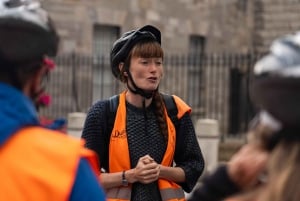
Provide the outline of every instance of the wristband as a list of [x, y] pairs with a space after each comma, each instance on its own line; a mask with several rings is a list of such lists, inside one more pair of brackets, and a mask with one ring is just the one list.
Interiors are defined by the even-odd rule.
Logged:
[[128, 186], [128, 181], [125, 176], [125, 171], [123, 171], [122, 174], [122, 186]]

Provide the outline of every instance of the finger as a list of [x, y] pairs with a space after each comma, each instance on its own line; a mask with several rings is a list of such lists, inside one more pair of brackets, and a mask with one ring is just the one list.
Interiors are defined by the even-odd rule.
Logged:
[[140, 157], [139, 161], [141, 161], [146, 164], [154, 161], [153, 158], [148, 155], [144, 155], [146, 156]]
[[145, 173], [141, 175], [145, 176], [149, 177], [148, 176], [152, 178], [153, 177], [157, 177], [158, 176], [160, 172], [159, 168], [154, 168], [156, 169], [151, 169], [144, 172]]
[[150, 183], [155, 181], [159, 178], [158, 177], [157, 175], [149, 175], [142, 177], [142, 181], [140, 182], [145, 183]]
[[147, 155], [144, 156], [143, 159], [147, 159], [153, 161], [154, 160], [151, 156], [147, 154]]
[[141, 161], [145, 164], [149, 164], [153, 162], [154, 161], [148, 158], [146, 158]]
[[145, 155], [139, 158], [143, 160], [144, 159], [149, 158], [150, 159], [151, 158], [150, 155], [146, 154], [148, 155]]

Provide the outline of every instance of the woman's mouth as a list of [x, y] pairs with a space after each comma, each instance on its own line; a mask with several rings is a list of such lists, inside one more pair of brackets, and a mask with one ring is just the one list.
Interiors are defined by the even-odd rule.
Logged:
[[158, 79], [156, 78], [158, 77], [152, 77], [148, 78], [149, 81], [153, 83], [156, 83]]

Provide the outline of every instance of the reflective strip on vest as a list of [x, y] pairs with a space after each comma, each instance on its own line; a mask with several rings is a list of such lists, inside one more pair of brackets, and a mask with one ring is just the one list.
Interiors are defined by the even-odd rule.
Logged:
[[[124, 188], [120, 187], [122, 188], [112, 188], [107, 190], [106, 193], [108, 200], [130, 200], [131, 198], [131, 188], [129, 187]], [[185, 199], [185, 195], [182, 189], [180, 188], [175, 189], [173, 188], [168, 188], [164, 189], [161, 189], [160, 191], [162, 199], [162, 201], [169, 201], [176, 200], [176, 201], [180, 200], [184, 201]]]
[[121, 200], [130, 200], [131, 198], [131, 188], [129, 187], [122, 187], [118, 188], [111, 188], [106, 191], [107, 198], [109, 198], [108, 200], [114, 199]]
[[176, 201], [181, 200], [181, 201], [185, 200], [185, 196], [183, 191], [180, 185], [179, 185], [174, 182], [168, 181], [170, 180], [159, 179], [158, 181], [158, 185], [160, 189], [161, 196], [163, 201]]
[[165, 189], [161, 189], [160, 191], [162, 199], [162, 201], [179, 200], [185, 200], [185, 196], [183, 190], [180, 188], [175, 189], [173, 188], [169, 188]]

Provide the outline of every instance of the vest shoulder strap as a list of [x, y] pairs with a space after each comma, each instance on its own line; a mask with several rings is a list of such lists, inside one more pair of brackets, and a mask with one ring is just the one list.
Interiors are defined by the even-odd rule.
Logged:
[[169, 117], [173, 123], [176, 129], [177, 129], [177, 128], [179, 121], [177, 116], [178, 110], [174, 99], [173, 96], [161, 93], [163, 94], [160, 95], [162, 95], [164, 102], [166, 106], [167, 112]]
[[[109, 136], [111, 132], [113, 127], [117, 109], [119, 102], [119, 95], [114, 95], [108, 99], [106, 109], [106, 114], [108, 122], [108, 126], [107, 127], [108, 129], [107, 132]], [[177, 116], [178, 110], [174, 99], [173, 96], [161, 93], [163, 94], [160, 95], [162, 95], [164, 102], [166, 106], [167, 112], [169, 117], [173, 123], [176, 129], [179, 123], [179, 120]]]

